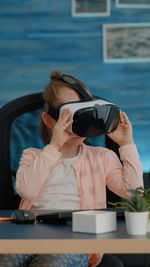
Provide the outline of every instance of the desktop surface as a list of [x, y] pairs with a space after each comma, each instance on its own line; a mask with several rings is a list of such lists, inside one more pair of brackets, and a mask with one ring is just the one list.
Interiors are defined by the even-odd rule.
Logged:
[[[9, 221], [0, 222], [0, 253], [67, 253], [100, 253], [98, 252], [107, 253], [150, 253], [150, 233], [140, 236], [127, 235], [126, 231], [125, 222], [123, 218], [117, 222], [117, 231], [101, 234], [76, 233], [72, 232], [72, 225], [65, 224], [59, 225], [55, 225], [47, 223], [21, 224], [16, 224]], [[0, 217], [10, 217], [12, 212], [10, 211], [0, 210]]]

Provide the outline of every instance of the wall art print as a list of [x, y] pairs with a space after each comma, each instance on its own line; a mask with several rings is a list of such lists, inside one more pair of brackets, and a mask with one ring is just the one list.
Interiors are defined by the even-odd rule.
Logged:
[[124, 23], [122, 24], [104, 24], [103, 27], [103, 56], [104, 62], [108, 63], [133, 62], [150, 62], [150, 23]]
[[79, 17], [94, 17], [109, 16], [110, 14], [110, 0], [76, 0], [72, 0], [72, 16]]
[[150, 8], [150, 0], [117, 0], [115, 1], [116, 7], [121, 8]]

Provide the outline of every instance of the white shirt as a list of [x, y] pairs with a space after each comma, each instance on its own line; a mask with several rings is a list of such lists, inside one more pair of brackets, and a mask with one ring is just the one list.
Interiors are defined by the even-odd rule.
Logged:
[[33, 209], [54, 210], [63, 210], [61, 209], [73, 210], [80, 209], [80, 199], [79, 195], [77, 182], [72, 165], [78, 158], [80, 154], [80, 150], [78, 154], [76, 157], [64, 159], [62, 161], [58, 166], [56, 166], [47, 181], [44, 187], [36, 200], [33, 205]]

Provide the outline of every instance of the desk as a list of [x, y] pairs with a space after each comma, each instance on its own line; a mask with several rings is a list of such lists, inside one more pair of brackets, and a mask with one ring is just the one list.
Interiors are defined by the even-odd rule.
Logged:
[[[117, 231], [109, 233], [95, 235], [95, 234], [72, 233], [72, 225], [52, 225], [48, 224], [38, 223], [27, 225], [23, 225], [15, 224], [9, 221], [0, 223], [0, 254], [31, 253], [47, 254], [56, 253], [107, 253], [111, 254], [142, 253], [150, 253], [150, 232], [146, 235], [142, 236], [131, 236], [126, 234], [125, 224], [124, 220], [118, 220]], [[11, 215], [11, 211], [0, 211], [0, 217], [8, 217]]]

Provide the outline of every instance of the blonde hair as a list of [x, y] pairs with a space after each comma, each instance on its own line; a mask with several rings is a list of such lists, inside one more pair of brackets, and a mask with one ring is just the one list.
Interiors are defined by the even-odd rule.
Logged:
[[[59, 101], [59, 97], [60, 89], [61, 91], [64, 87], [64, 86], [74, 90], [70, 85], [66, 83], [62, 80], [56, 80], [54, 79], [57, 74], [63, 76], [67, 75], [63, 72], [59, 71], [55, 70], [57, 71], [53, 71], [50, 76], [50, 80], [49, 84], [45, 87], [42, 96], [44, 101], [51, 105], [51, 106], [56, 107], [60, 104]], [[49, 131], [48, 131], [47, 127], [41, 118], [40, 128], [40, 132], [42, 139], [46, 145], [47, 144], [49, 143], [49, 138], [50, 138], [52, 133]], [[92, 95], [83, 82], [73, 76], [69, 75], [71, 77], [80, 84], [85, 91], [91, 96], [93, 96]]]

